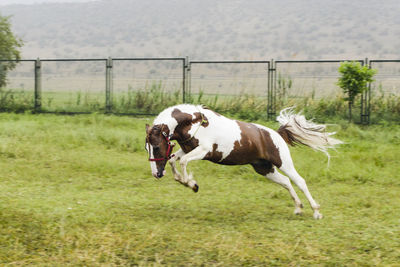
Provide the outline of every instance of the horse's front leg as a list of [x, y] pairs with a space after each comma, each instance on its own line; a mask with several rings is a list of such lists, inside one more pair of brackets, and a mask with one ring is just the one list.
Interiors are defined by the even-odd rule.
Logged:
[[174, 152], [174, 157], [171, 158], [169, 162], [170, 165], [174, 176], [174, 179], [182, 184], [186, 185], [184, 180], [182, 176], [178, 170], [177, 171], [176, 165], [176, 161], [180, 160], [180, 158], [184, 155], [185, 155], [184, 151], [181, 149], [179, 149], [175, 154]]
[[185, 184], [189, 187], [195, 192], [197, 192], [199, 188], [196, 181], [192, 178], [192, 175], [187, 173], [187, 164], [191, 161], [196, 160], [200, 160], [204, 158], [208, 152], [209, 151], [205, 149], [200, 146], [199, 146], [190, 152], [182, 156], [180, 160], [180, 165], [183, 173], [183, 177], [184, 183]]

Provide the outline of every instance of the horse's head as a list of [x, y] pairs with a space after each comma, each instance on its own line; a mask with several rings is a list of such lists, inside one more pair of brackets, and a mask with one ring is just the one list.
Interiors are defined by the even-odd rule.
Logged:
[[165, 166], [167, 162], [172, 156], [171, 154], [174, 144], [171, 143], [169, 139], [169, 131], [168, 126], [164, 125], [155, 125], [151, 127], [148, 125], [146, 125], [146, 149], [149, 154], [149, 159], [152, 173], [154, 177], [159, 178], [165, 175]]

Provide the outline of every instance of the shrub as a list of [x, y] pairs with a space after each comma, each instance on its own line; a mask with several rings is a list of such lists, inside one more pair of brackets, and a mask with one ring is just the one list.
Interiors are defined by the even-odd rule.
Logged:
[[338, 86], [340, 86], [347, 97], [343, 99], [349, 102], [349, 120], [352, 121], [352, 114], [351, 112], [355, 97], [359, 94], [367, 90], [367, 84], [374, 81], [373, 77], [377, 71], [375, 69], [371, 69], [367, 66], [363, 66], [358, 62], [343, 62], [340, 66], [338, 70], [341, 75], [338, 80]]

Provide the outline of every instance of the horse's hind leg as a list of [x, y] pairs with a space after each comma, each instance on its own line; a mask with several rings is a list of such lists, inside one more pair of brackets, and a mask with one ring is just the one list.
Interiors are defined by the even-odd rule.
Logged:
[[289, 177], [301, 190], [304, 193], [308, 200], [314, 212], [314, 215], [313, 215], [315, 219], [320, 219], [324, 216], [319, 212], [320, 205], [316, 203], [308, 189], [308, 188], [304, 179], [299, 175], [294, 167], [292, 162], [290, 161], [285, 163], [287, 164], [283, 164], [280, 168], [285, 174], [289, 176]]
[[273, 172], [267, 174], [266, 177], [272, 181], [276, 183], [281, 185], [288, 190], [291, 196], [295, 203], [295, 208], [294, 213], [297, 215], [301, 214], [303, 206], [296, 192], [290, 182], [289, 178], [279, 173], [274, 167]]
[[288, 177], [285, 176], [280, 173], [269, 163], [265, 164], [266, 163], [262, 164], [252, 164], [252, 165], [256, 172], [266, 177], [270, 180], [278, 184], [279, 184], [289, 191], [290, 194], [295, 204], [295, 209], [294, 213], [297, 215], [302, 213], [302, 210], [303, 206], [301, 202]]

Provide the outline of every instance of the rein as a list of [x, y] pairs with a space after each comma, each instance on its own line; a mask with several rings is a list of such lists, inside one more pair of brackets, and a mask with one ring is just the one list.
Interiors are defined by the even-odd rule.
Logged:
[[166, 156], [163, 158], [150, 158], [150, 153], [149, 156], [149, 161], [159, 161], [168, 160], [175, 156], [175, 154], [169, 154], [172, 152], [173, 148], [173, 147], [168, 136], [165, 132], [162, 132], [162, 133], [168, 144], [167, 153], [166, 151]]

